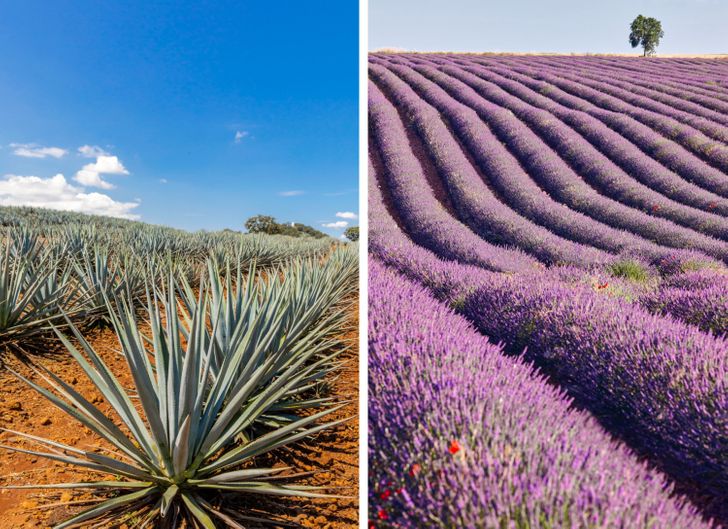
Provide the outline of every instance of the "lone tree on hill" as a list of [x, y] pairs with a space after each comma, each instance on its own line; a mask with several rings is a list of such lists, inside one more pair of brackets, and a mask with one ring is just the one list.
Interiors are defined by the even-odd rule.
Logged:
[[257, 215], [249, 218], [245, 223], [245, 228], [251, 233], [262, 233], [273, 234], [280, 233], [280, 228], [274, 217], [265, 215]]
[[642, 46], [643, 50], [643, 56], [649, 56], [654, 55], [660, 40], [664, 35], [660, 21], [654, 18], [638, 15], [631, 24], [631, 32], [629, 36], [629, 40], [632, 47]]
[[358, 241], [359, 237], [359, 227], [357, 226], [352, 226], [354, 227], [350, 227], [345, 230], [344, 234], [346, 238], [353, 242]]

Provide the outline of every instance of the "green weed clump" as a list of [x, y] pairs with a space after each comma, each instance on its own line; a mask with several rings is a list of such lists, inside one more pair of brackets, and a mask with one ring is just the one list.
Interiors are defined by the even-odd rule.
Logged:
[[623, 278], [640, 283], [645, 282], [650, 278], [650, 274], [647, 268], [642, 264], [636, 261], [630, 260], [626, 260], [624, 261], [619, 261], [611, 265], [609, 268], [610, 273], [614, 276]]

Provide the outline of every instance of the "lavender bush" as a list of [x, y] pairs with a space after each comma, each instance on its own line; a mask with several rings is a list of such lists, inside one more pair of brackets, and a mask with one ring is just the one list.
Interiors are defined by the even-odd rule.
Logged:
[[642, 296], [639, 301], [641, 305], [652, 313], [668, 315], [697, 326], [705, 331], [711, 331], [718, 335], [726, 335], [728, 331], [728, 275], [721, 273], [703, 271], [676, 277], [666, 281], [658, 289]]

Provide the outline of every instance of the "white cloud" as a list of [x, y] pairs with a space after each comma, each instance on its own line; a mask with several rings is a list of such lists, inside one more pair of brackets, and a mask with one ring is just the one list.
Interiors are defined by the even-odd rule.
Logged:
[[112, 189], [116, 186], [100, 178], [102, 174], [117, 174], [128, 175], [128, 171], [119, 160], [117, 156], [111, 156], [103, 155], [97, 157], [96, 162], [86, 165], [76, 173], [74, 180], [84, 185], [98, 187], [104, 189]]
[[336, 217], [346, 219], [356, 219], [358, 215], [353, 212], [337, 212], [335, 215]]
[[30, 206], [117, 217], [135, 220], [140, 218], [139, 214], [132, 213], [133, 209], [139, 206], [139, 202], [117, 202], [107, 195], [95, 192], [87, 193], [81, 188], [69, 184], [61, 173], [49, 178], [42, 178], [35, 176], [6, 175], [4, 179], [0, 180], [0, 205], [7, 206]]
[[337, 221], [335, 222], [327, 223], [323, 223], [322, 226], [325, 227], [329, 228], [340, 229], [344, 228], [348, 226], [348, 222], [346, 221]]
[[160, 180], [159, 178], [159, 183], [163, 184], [167, 184], [168, 182], [169, 181], [165, 178], [161, 178]]
[[235, 143], [240, 143], [244, 138], [249, 136], [249, 132], [247, 131], [236, 131], [235, 136]]
[[101, 156], [107, 156], [110, 154], [99, 146], [82, 145], [84, 146], [79, 147], [78, 151], [81, 156], [88, 158], [95, 158]]
[[279, 196], [288, 197], [303, 195], [305, 191], [299, 190], [291, 190], [287, 191], [283, 191], [278, 193]]
[[45, 157], [61, 158], [69, 152], [65, 149], [57, 147], [44, 147], [34, 143], [23, 144], [15, 143], [11, 143], [9, 147], [13, 148], [13, 154], [23, 157], [32, 158], [47, 158]]

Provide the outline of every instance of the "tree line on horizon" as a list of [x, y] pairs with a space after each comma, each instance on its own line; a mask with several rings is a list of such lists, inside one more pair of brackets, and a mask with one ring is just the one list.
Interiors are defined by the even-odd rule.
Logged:
[[[298, 222], [282, 223], [278, 222], [273, 216], [267, 215], [256, 215], [249, 218], [244, 225], [249, 233], [263, 233], [271, 235], [286, 235], [294, 237], [304, 237], [323, 238], [328, 237], [328, 235], [310, 226]], [[358, 227], [350, 227], [344, 233], [345, 237], [351, 241], [357, 241], [359, 233]]]

